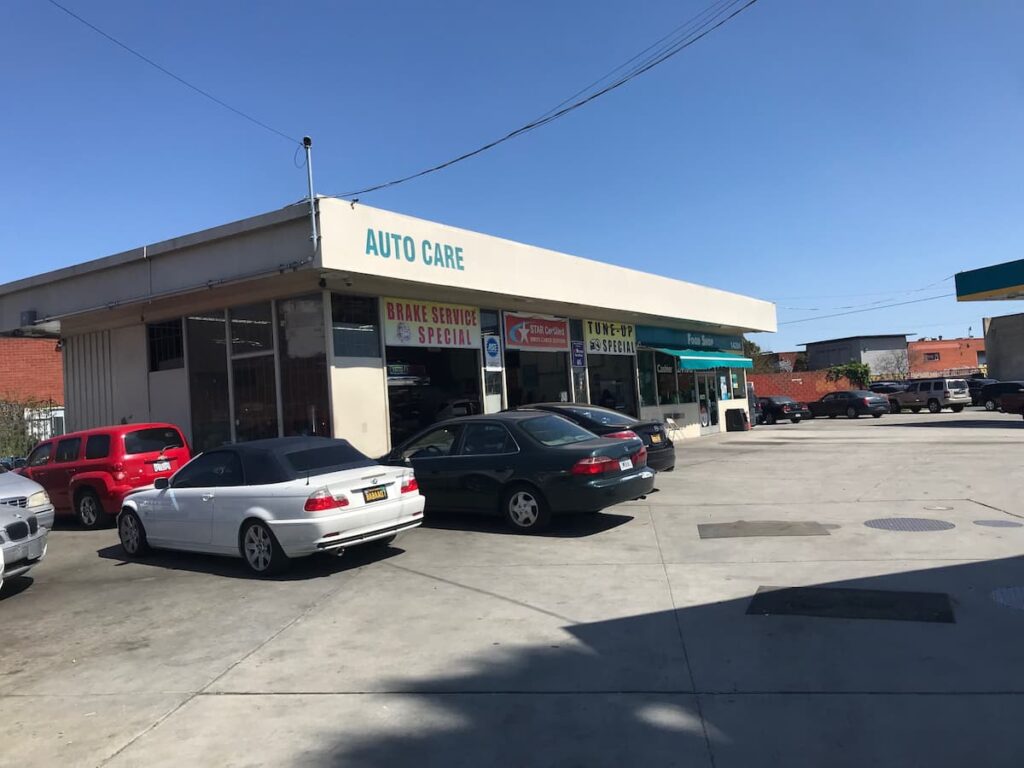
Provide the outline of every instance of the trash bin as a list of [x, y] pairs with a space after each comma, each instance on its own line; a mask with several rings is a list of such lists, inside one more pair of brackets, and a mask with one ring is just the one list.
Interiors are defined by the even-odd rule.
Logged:
[[751, 428], [747, 414], [745, 410], [740, 408], [727, 409], [725, 413], [726, 431], [730, 432], [739, 431], [746, 431]]

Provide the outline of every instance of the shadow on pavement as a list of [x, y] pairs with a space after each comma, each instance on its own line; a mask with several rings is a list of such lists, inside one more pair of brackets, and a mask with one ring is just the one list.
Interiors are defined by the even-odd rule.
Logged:
[[387, 560], [404, 552], [400, 547], [366, 545], [349, 549], [339, 556], [326, 553], [293, 559], [289, 568], [285, 573], [275, 576], [258, 576], [249, 571], [241, 558], [168, 550], [154, 549], [144, 557], [127, 559], [120, 543], [99, 549], [97, 553], [101, 558], [116, 561], [118, 566], [131, 564], [213, 575], [231, 578], [270, 581], [293, 581], [325, 577], [373, 563]]
[[535, 534], [526, 534], [513, 530], [501, 517], [447, 512], [428, 512], [424, 518], [423, 528], [443, 530], [462, 530], [500, 535], [563, 538], [578, 538], [598, 534], [615, 528], [632, 520], [633, 516], [607, 513], [557, 515], [552, 517], [549, 527], [543, 531]]
[[976, 429], [980, 428], [989, 429], [1020, 430], [1024, 421], [1005, 419], [971, 419], [967, 420], [945, 420], [904, 422], [896, 423], [883, 423], [878, 426], [905, 428], [939, 428], [944, 429], [957, 428]]
[[35, 582], [29, 574], [15, 577], [5, 578], [3, 584], [0, 588], [0, 601], [12, 598], [28, 589]]
[[[740, 587], [744, 596], [712, 603], [697, 603], [702, 592], [683, 565], [670, 572], [681, 608], [603, 621], [565, 624], [565, 644], [517, 646], [516, 622], [506, 622], [488, 649], [454, 663], [449, 673], [424, 679], [396, 662], [396, 671], [377, 688], [392, 694], [310, 698], [305, 706], [329, 708], [317, 718], [316, 739], [302, 741], [302, 753], [291, 753], [294, 765], [396, 768], [403, 766], [713, 766], [728, 768], [811, 766], [1019, 766], [1024, 739], [1018, 727], [1024, 713], [1024, 585], [1024, 557], [1005, 559], [826, 582], [829, 587], [949, 594], [956, 623], [746, 614], [758, 584], [755, 563]], [[805, 582], [809, 586], [820, 564], [795, 564]], [[1006, 587], [1021, 611], [993, 596]], [[359, 727], [346, 724], [358, 711]]]

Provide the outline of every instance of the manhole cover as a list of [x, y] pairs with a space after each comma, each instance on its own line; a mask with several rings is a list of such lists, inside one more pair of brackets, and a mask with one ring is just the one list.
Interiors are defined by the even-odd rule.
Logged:
[[1000, 520], [977, 520], [973, 521], [975, 525], [999, 528], [1007, 528], [1024, 527], [1024, 523], [1015, 522], [1006, 520]]
[[995, 602], [1008, 607], [1020, 610], [1024, 610], [1024, 587], [1018, 586], [1012, 587], [1004, 587], [993, 590], [990, 595]]
[[921, 518], [881, 518], [866, 521], [865, 525], [872, 528], [895, 531], [908, 532], [919, 532], [948, 530], [954, 528], [954, 524], [946, 521]]

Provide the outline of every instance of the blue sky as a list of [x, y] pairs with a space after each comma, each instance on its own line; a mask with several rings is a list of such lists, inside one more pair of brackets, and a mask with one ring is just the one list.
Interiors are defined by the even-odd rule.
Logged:
[[[1024, 45], [1024, 4], [1016, 1], [764, 0], [678, 57], [562, 120], [442, 173], [363, 198], [367, 204], [778, 301], [781, 323], [859, 307], [950, 294], [955, 271], [1024, 257]], [[536, 117], [710, 4], [710, 0], [614, 2], [348, 2], [315, 0], [305, 3], [180, 0], [176, 3], [63, 0], [67, 6], [191, 81], [289, 134], [314, 136], [317, 192], [340, 193], [405, 174], [470, 149]], [[161, 75], [41, 0], [8, 0], [0, 11], [0, 80], [5, 105], [0, 126], [0, 283], [282, 206], [305, 195], [305, 177], [286, 141], [253, 127]], [[1023, 310], [1019, 303], [960, 304], [948, 298], [861, 314], [782, 325], [779, 334], [754, 337], [767, 349], [790, 349], [800, 342], [859, 333], [980, 334], [982, 316]]]

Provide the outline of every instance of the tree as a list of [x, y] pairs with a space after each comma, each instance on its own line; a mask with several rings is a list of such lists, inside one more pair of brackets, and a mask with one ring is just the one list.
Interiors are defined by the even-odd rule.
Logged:
[[906, 350], [894, 350], [879, 357], [876, 363], [875, 373], [896, 379], [903, 380], [909, 378], [910, 372], [909, 357]]
[[771, 351], [765, 351], [756, 343], [743, 337], [742, 342], [742, 355], [753, 360], [753, 373], [770, 373], [777, 372], [777, 358]]
[[827, 369], [826, 374], [826, 380], [835, 383], [845, 378], [854, 387], [861, 389], [865, 389], [869, 386], [871, 374], [870, 368], [867, 364], [854, 362], [850, 362], [842, 365], [834, 365]]
[[0, 398], [0, 456], [25, 456], [38, 440], [31, 435], [26, 415], [28, 411], [35, 404]]

